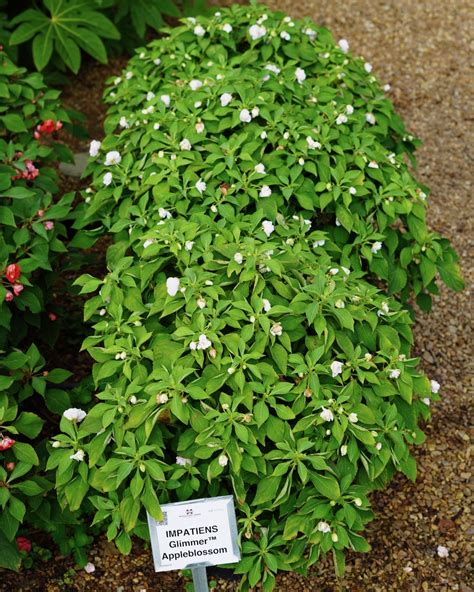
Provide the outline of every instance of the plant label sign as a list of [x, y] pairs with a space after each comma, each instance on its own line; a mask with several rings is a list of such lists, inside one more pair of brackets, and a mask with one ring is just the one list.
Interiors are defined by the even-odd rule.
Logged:
[[232, 495], [167, 504], [162, 505], [163, 520], [159, 522], [148, 515], [148, 522], [150, 533], [155, 570], [159, 572], [189, 568], [199, 565], [204, 567], [214, 565], [236, 563], [240, 561], [240, 550], [238, 544], [238, 536], [233, 497]]

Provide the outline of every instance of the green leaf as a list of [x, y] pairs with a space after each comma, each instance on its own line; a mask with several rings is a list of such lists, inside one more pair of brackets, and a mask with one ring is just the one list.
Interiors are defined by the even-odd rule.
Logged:
[[53, 52], [53, 44], [51, 27], [44, 33], [38, 34], [34, 39], [32, 45], [33, 59], [36, 67], [39, 71], [43, 70], [50, 60]]
[[267, 477], [258, 482], [257, 491], [253, 503], [255, 505], [259, 505], [264, 504], [275, 499], [276, 498], [278, 489], [281, 481], [281, 477]]
[[12, 448], [15, 456], [19, 461], [22, 461], [31, 465], [39, 465], [39, 460], [37, 455], [34, 449], [31, 445], [24, 443], [20, 442], [16, 442]]

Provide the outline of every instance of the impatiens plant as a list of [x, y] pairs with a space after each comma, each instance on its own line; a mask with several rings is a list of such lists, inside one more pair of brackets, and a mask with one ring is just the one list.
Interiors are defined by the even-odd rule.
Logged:
[[[415, 294], [419, 305], [428, 310], [432, 295], [438, 292], [435, 278], [439, 275], [452, 289], [462, 288], [456, 255], [448, 242], [426, 226], [427, 188], [417, 183], [403, 157], [412, 155], [417, 142], [408, 132], [371, 71], [371, 65], [349, 54], [346, 40], [336, 44], [328, 31], [307, 20], [299, 22], [253, 9], [235, 7], [209, 19], [190, 19], [182, 26], [167, 31], [168, 36], [154, 42], [132, 59], [124, 75], [115, 79], [105, 98], [111, 105], [105, 128], [108, 133], [88, 170], [94, 175], [94, 193], [88, 215], [96, 214], [113, 233], [126, 226], [125, 219], [143, 216], [144, 204], [166, 195], [166, 204], [183, 214], [203, 207], [248, 214], [260, 209], [274, 222], [277, 211], [285, 216], [301, 211], [326, 235], [329, 250], [335, 260], [351, 262], [352, 269], [365, 270], [404, 300]], [[121, 155], [115, 167], [105, 158], [108, 151]], [[196, 180], [208, 187], [202, 192], [195, 192]]]
[[17, 344], [25, 337], [29, 326], [40, 327], [41, 319], [48, 324], [47, 309], [52, 278], [51, 271], [60, 254], [66, 251], [64, 240], [66, 233], [64, 222], [70, 212], [74, 194], [67, 194], [55, 201], [52, 195], [58, 191], [58, 176], [53, 164], [71, 159], [70, 151], [57, 140], [61, 128], [70, 121], [69, 113], [62, 108], [58, 100], [59, 92], [46, 87], [41, 76], [37, 73], [30, 74], [15, 65], [4, 53], [0, 52], [2, 67], [0, 75], [0, 93], [2, 100], [0, 107], [0, 120], [3, 125], [0, 134], [0, 189], [2, 196], [0, 211], [0, 346], [4, 347], [9, 342]]
[[416, 182], [405, 161], [416, 145], [364, 61], [349, 55], [347, 41], [336, 44], [327, 30], [254, 6], [225, 9], [210, 18], [189, 19], [140, 52], [107, 92], [110, 107], [105, 140], [90, 143], [92, 183], [75, 226], [99, 228], [114, 235], [107, 257], [109, 271], [103, 279], [84, 274], [77, 282], [84, 294], [94, 294], [85, 305], [85, 318], [94, 325], [83, 345], [95, 361], [93, 372], [99, 402], [87, 412], [72, 408], [61, 418], [61, 434], [55, 438], [48, 467], [55, 470], [59, 504], [74, 511], [90, 501], [96, 509], [93, 524], [102, 524], [122, 552], [130, 551], [132, 535], [147, 537], [146, 512], [161, 520], [160, 503], [232, 493], [235, 497], [243, 559], [235, 568], [244, 591], [259, 584], [272, 591], [278, 570], [305, 572], [325, 553], [332, 553], [338, 574], [344, 570], [344, 549], [367, 551], [363, 528], [372, 517], [368, 495], [400, 471], [414, 480], [417, 468], [408, 446], [424, 440], [418, 421], [429, 418], [429, 406], [440, 386], [422, 375], [412, 354], [411, 316], [403, 303], [412, 293], [426, 306], [438, 272], [453, 288], [461, 287], [455, 254], [446, 240], [428, 231], [425, 221], [427, 190]]

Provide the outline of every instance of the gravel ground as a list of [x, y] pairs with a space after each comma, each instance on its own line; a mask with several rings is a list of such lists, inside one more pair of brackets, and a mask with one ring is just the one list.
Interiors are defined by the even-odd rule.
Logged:
[[[368, 555], [349, 555], [347, 562], [347, 573], [343, 580], [336, 581], [330, 562], [323, 562], [308, 579], [293, 575], [280, 576], [276, 592], [343, 592], [427, 591], [432, 592], [474, 592], [474, 578], [469, 564], [474, 531], [469, 504], [472, 494], [469, 452], [473, 378], [471, 341], [472, 247], [471, 167], [473, 158], [472, 108], [470, 83], [474, 78], [470, 50], [473, 15], [469, 0], [395, 0], [374, 2], [369, 0], [333, 0], [329, 2], [277, 0], [268, 2], [269, 6], [283, 10], [295, 17], [309, 15], [318, 23], [329, 27], [337, 38], [347, 37], [353, 51], [370, 61], [381, 80], [392, 85], [391, 96], [412, 132], [424, 140], [424, 146], [418, 151], [419, 179], [431, 187], [430, 226], [450, 238], [461, 255], [467, 290], [458, 295], [443, 289], [430, 315], [419, 314], [416, 330], [416, 347], [425, 371], [442, 384], [443, 400], [435, 406], [432, 423], [426, 429], [427, 443], [415, 450], [419, 474], [416, 486], [399, 475], [388, 489], [372, 497], [377, 516], [368, 529], [368, 537], [373, 549]], [[150, 552], [138, 545], [127, 559], [117, 555], [111, 545], [99, 540], [89, 558], [96, 564], [96, 573], [89, 575], [79, 571], [69, 584], [64, 572], [73, 565], [70, 559], [53, 561], [38, 567], [35, 574], [4, 575], [0, 590], [50, 592], [68, 591], [127, 592], [151, 591], [172, 592], [184, 591], [184, 579], [175, 574], [156, 575], [152, 572]], [[103, 79], [112, 71], [118, 71], [121, 62], [117, 60], [108, 69], [95, 65], [86, 70], [68, 93], [74, 105], [94, 118], [89, 127], [92, 135], [99, 138], [102, 110], [98, 107]], [[217, 581], [217, 591], [234, 590], [233, 584]], [[441, 559], [437, 554], [438, 544], [449, 548], [449, 556]]]

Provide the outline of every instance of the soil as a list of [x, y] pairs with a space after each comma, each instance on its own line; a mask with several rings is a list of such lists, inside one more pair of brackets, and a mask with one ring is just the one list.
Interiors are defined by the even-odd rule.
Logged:
[[[418, 154], [418, 178], [432, 189], [429, 217], [430, 227], [450, 238], [461, 257], [467, 288], [459, 295], [443, 288], [429, 315], [418, 313], [415, 331], [417, 353], [427, 374], [441, 383], [442, 401], [434, 406], [432, 422], [426, 427], [427, 442], [413, 450], [419, 466], [416, 485], [398, 475], [385, 491], [374, 494], [372, 499], [376, 517], [366, 533], [373, 550], [365, 555], [348, 554], [346, 577], [337, 581], [329, 558], [321, 562], [308, 578], [292, 574], [281, 574], [278, 579], [277, 592], [343, 592], [418, 592], [474, 592], [474, 579], [471, 565], [473, 525], [469, 503], [472, 498], [472, 466], [470, 462], [471, 418], [473, 384], [472, 349], [473, 212], [471, 204], [473, 147], [472, 110], [470, 82], [474, 79], [470, 50], [473, 15], [469, 0], [334, 0], [330, 2], [270, 0], [268, 4], [295, 17], [307, 15], [332, 30], [336, 38], [348, 38], [352, 51], [373, 64], [375, 73], [383, 82], [392, 84], [391, 98], [412, 132], [425, 142]], [[91, 549], [89, 557], [96, 569], [95, 573], [67, 572], [73, 565], [73, 559], [59, 557], [18, 574], [0, 573], [0, 590], [40, 592], [145, 592], [179, 592], [185, 590], [185, 579], [178, 573], [154, 574], [150, 552], [142, 543], [136, 543], [129, 557], [120, 556], [113, 545], [101, 539]], [[90, 137], [101, 139], [104, 110], [101, 99], [105, 78], [119, 73], [126, 59], [116, 59], [107, 66], [90, 63], [64, 92], [65, 103], [85, 114]], [[235, 584], [218, 579], [215, 590], [235, 590]], [[446, 558], [438, 557], [437, 546], [444, 545], [450, 551]], [[84, 151], [84, 141], [73, 147]]]

